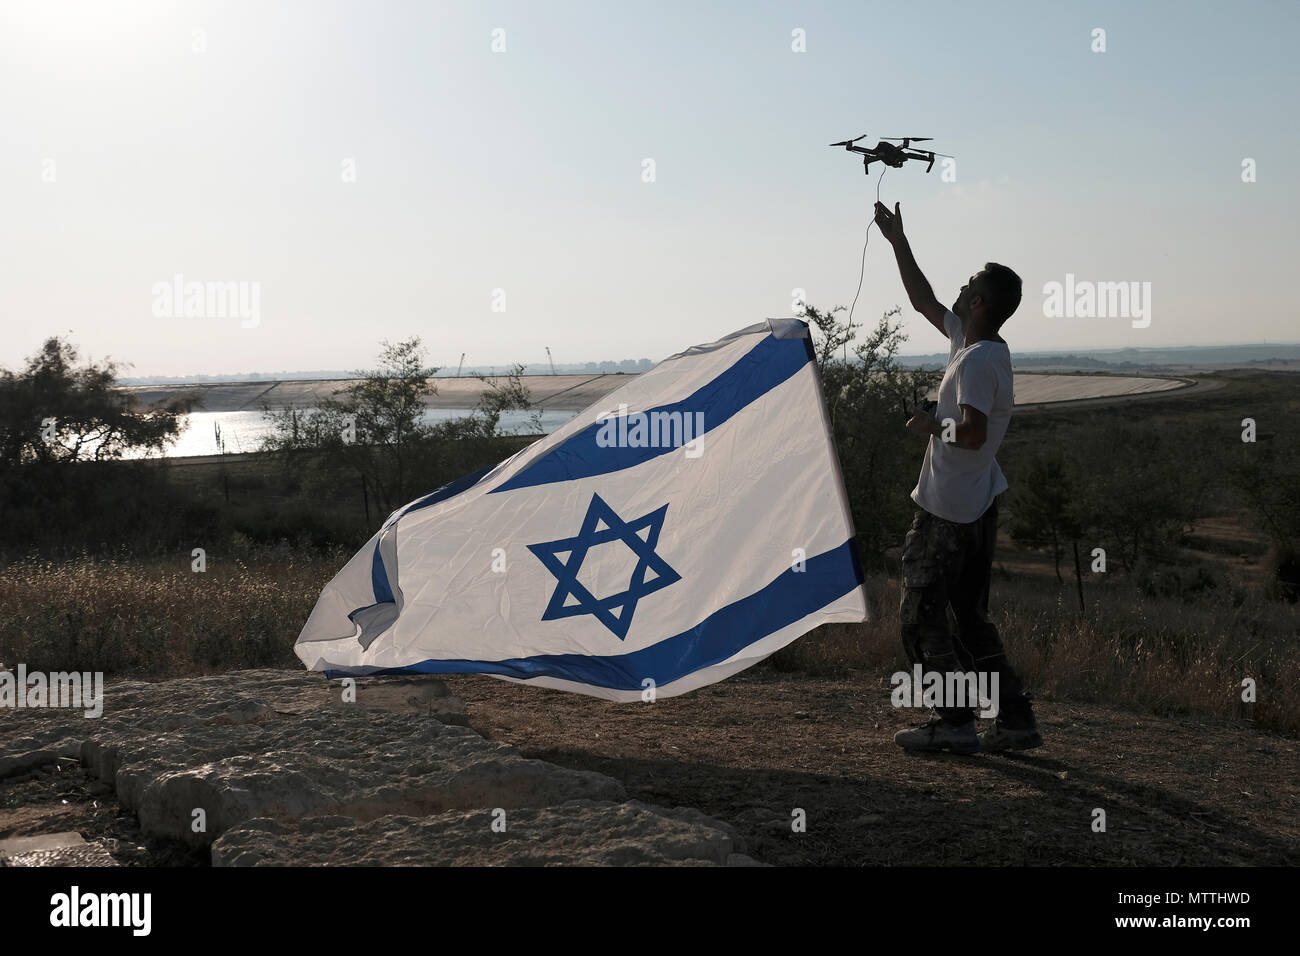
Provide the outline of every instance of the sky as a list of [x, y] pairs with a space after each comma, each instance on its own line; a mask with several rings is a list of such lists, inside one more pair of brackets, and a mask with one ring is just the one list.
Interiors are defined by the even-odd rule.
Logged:
[[[879, 169], [827, 144], [854, 136], [927, 135], [956, 165], [889, 169], [878, 187], [886, 203], [898, 202], [918, 261], [944, 303], [988, 260], [1007, 263], [1024, 278], [1024, 303], [1002, 332], [1014, 351], [1300, 341], [1290, 281], [1300, 247], [1300, 131], [1294, 49], [1300, 6], [1293, 2], [958, 3], [780, 2], [357, 2], [353, 0], [0, 2], [0, 366], [15, 368], [50, 335], [65, 335], [93, 359], [116, 358], [138, 376], [372, 367], [381, 341], [421, 335], [435, 366], [524, 364], [544, 370], [548, 345], [557, 363], [666, 356], [771, 317], [793, 315], [800, 298], [822, 309], [853, 302]], [[908, 305], [889, 247], [873, 228], [854, 320], [873, 324], [891, 306], [904, 306], [907, 354], [941, 352], [945, 343]], [[1077, 281], [1137, 283], [1146, 318], [1053, 315], [1045, 288]], [[227, 315], [205, 294], [219, 287], [242, 292], [245, 311]], [[186, 314], [186, 282], [205, 293]], [[179, 274], [183, 301], [166, 301]]]

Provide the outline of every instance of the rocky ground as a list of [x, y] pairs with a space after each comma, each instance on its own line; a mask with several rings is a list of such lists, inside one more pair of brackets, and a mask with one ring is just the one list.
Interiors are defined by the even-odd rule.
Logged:
[[[883, 680], [809, 679], [760, 668], [681, 697], [629, 706], [481, 677], [385, 679], [359, 683], [357, 703], [342, 703], [338, 684], [296, 671], [248, 671], [207, 678], [110, 686], [104, 718], [93, 721], [58, 711], [0, 712], [0, 855], [8, 838], [74, 831], [122, 864], [200, 865], [349, 864], [835, 864], [1124, 865], [1293, 864], [1300, 859], [1300, 744], [1241, 724], [1143, 716], [1098, 706], [1042, 700], [1038, 710], [1048, 746], [1021, 756], [919, 757], [901, 754], [890, 739], [917, 714], [891, 708]], [[1105, 812], [1105, 832], [1094, 829], [1097, 809]], [[203, 810], [204, 830], [195, 830], [195, 810]]]
[[[617, 705], [555, 691], [525, 695], [508, 683], [485, 677], [456, 677], [449, 684], [467, 703], [473, 726], [529, 755], [576, 768], [598, 770], [618, 779], [634, 799], [690, 805], [734, 825], [755, 858], [776, 865], [1284, 865], [1300, 863], [1300, 743], [1244, 724], [1184, 717], [1158, 718], [1095, 705], [1041, 699], [1036, 706], [1047, 745], [1038, 750], [1012, 756], [907, 755], [891, 742], [895, 731], [924, 721], [915, 711], [891, 707], [887, 679], [874, 674], [852, 679], [812, 679], [757, 667], [719, 684], [650, 705]], [[790, 820], [796, 807], [806, 812], [807, 831], [793, 833]], [[1105, 810], [1105, 833], [1092, 829], [1096, 809]]]
[[109, 685], [103, 718], [91, 719], [69, 710], [11, 710], [0, 723], [0, 854], [11, 865], [48, 863], [40, 854], [92, 852], [59, 839], [33, 845], [33, 835], [80, 834], [119, 862], [233, 865], [346, 864], [749, 864], [731, 827], [697, 812], [629, 802], [623, 784], [598, 771], [570, 769], [528, 757], [469, 728], [464, 704], [436, 678], [381, 678], [360, 683], [355, 702], [343, 700], [341, 685], [302, 671], [261, 670], [153, 683], [127, 682]]

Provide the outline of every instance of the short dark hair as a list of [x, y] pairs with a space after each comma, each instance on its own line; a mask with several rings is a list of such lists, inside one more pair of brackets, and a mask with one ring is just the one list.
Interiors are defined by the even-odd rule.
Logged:
[[995, 262], [987, 262], [983, 271], [982, 292], [988, 300], [989, 314], [994, 324], [994, 328], [999, 329], [1014, 313], [1020, 304], [1022, 296], [1022, 280], [1013, 270], [1006, 266]]

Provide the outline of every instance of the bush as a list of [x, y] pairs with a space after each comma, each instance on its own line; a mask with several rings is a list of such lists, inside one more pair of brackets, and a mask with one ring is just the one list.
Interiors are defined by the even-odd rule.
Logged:
[[1274, 546], [1266, 555], [1264, 564], [1268, 577], [1265, 593], [1274, 600], [1284, 600], [1295, 604], [1300, 598], [1300, 551], [1291, 548]]
[[1206, 567], [1201, 564], [1191, 566], [1169, 565], [1160, 564], [1148, 559], [1141, 559], [1133, 570], [1133, 584], [1143, 596], [1177, 599], [1190, 604], [1207, 592], [1217, 589], [1221, 586], [1219, 579]]

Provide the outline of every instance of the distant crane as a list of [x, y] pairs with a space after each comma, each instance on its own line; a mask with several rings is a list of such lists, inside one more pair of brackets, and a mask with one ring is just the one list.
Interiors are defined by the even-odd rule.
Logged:
[[456, 377], [460, 377], [463, 366], [464, 360], [467, 354], [463, 352], [460, 358], [460, 362], [458, 366]]
[[547, 345], [546, 351], [551, 370], [551, 374], [553, 375], [557, 374], [555, 366], [552, 358], [551, 351]]

